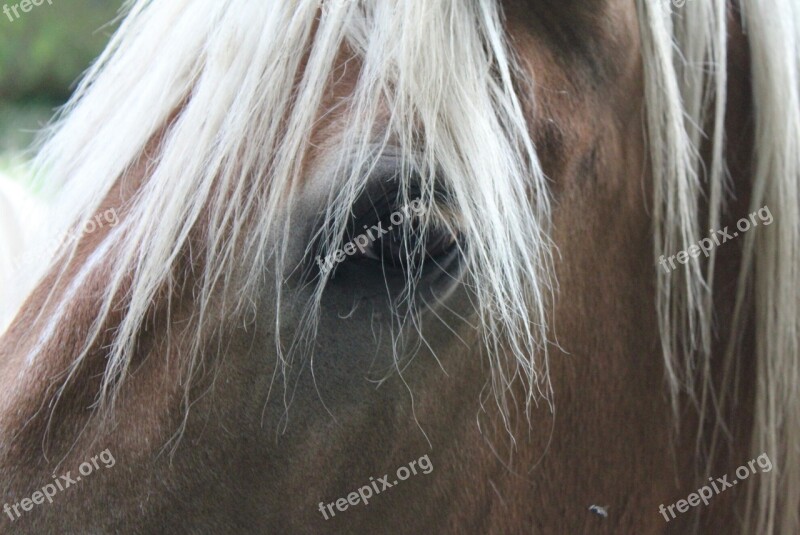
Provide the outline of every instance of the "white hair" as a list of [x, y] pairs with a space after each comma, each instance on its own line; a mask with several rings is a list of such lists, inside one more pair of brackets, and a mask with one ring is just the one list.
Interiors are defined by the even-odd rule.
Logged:
[[[800, 527], [800, 355], [798, 345], [800, 314], [800, 86], [800, 5], [789, 0], [755, 0], [741, 3], [742, 23], [749, 37], [755, 125], [754, 170], [751, 182], [750, 212], [766, 205], [775, 213], [775, 225], [761, 232], [745, 234], [731, 334], [723, 360], [724, 378], [718, 392], [711, 387], [710, 371], [715, 254], [711, 253], [705, 274], [691, 261], [671, 275], [658, 270], [658, 312], [667, 377], [674, 400], [682, 389], [699, 402], [701, 423], [709, 408], [717, 417], [738, 381], [736, 362], [751, 356], [741, 354], [740, 341], [750, 310], [755, 312], [756, 405], [752, 433], [752, 453], [767, 453], [776, 461], [777, 473], [751, 492], [743, 526], [743, 533], [797, 533]], [[671, 14], [660, 1], [637, 0], [643, 41], [648, 123], [655, 188], [655, 255], [687, 248], [710, 229], [718, 229], [728, 187], [722, 151], [727, 76], [728, 0], [689, 2]], [[705, 137], [711, 145], [711, 166], [704, 169], [699, 154]], [[709, 213], [708, 220], [700, 221], [698, 208], [705, 194]], [[716, 421], [711, 443], [725, 428], [725, 421]], [[701, 131], [709, 123], [711, 131]]]
[[[530, 401], [551, 396], [547, 367], [548, 322], [553, 291], [548, 192], [518, 96], [518, 83], [533, 87], [520, 70], [507, 42], [497, 2], [347, 0], [249, 1], [130, 0], [128, 15], [105, 52], [84, 78], [40, 154], [39, 167], [50, 182], [64, 188], [65, 226], [91, 217], [153, 139], [163, 132], [143, 183], [105, 247], [97, 249], [115, 267], [84, 352], [75, 358], [74, 370], [84, 360], [123, 289], [127, 308], [109, 351], [101, 400], [112, 402], [131, 361], [136, 337], [158, 293], [176, 284], [176, 267], [198, 227], [204, 229], [190, 369], [197, 363], [209, 326], [211, 295], [224, 294], [234, 315], [250, 310], [249, 296], [272, 270], [280, 303], [293, 201], [302, 184], [303, 162], [327, 87], [342, 53], [358, 62], [360, 73], [353, 93], [343, 100], [343, 135], [327, 147], [336, 166], [337, 194], [330, 196], [323, 235], [326, 252], [339, 248], [353, 202], [363, 190], [378, 147], [396, 145], [405, 159], [400, 181], [407, 197], [411, 174], [417, 175], [428, 212], [423, 224], [454, 226], [454, 213], [465, 244], [466, 282], [475, 294], [486, 354], [491, 359], [493, 393], [503, 415], [508, 415], [511, 382], [522, 380]], [[736, 334], [744, 328], [749, 295], [755, 295], [758, 373], [753, 449], [775, 458], [778, 476], [761, 487], [746, 521], [760, 532], [797, 532], [800, 497], [800, 377], [797, 341], [800, 298], [800, 219], [797, 184], [800, 168], [798, 82], [800, 8], [789, 0], [754, 0], [741, 8], [751, 43], [756, 130], [752, 207], [768, 204], [777, 214], [770, 231], [747, 233], [728, 362], [739, 358]], [[667, 0], [637, 0], [644, 58], [648, 129], [655, 185], [654, 214], [656, 256], [684, 248], [718, 226], [727, 188], [723, 152], [728, 7], [725, 0], [692, 1], [670, 13]], [[714, 252], [705, 270], [689, 262], [671, 276], [658, 272], [658, 313], [668, 382], [674, 400], [682, 390], [697, 396], [703, 406], [721, 404], [726, 392], [710, 389]], [[302, 342], [313, 337], [327, 275], [319, 277], [297, 338]], [[707, 137], [711, 144], [711, 167], [702, 168], [699, 147]], [[278, 347], [279, 367], [284, 371], [295, 351]], [[450, 206], [443, 206], [434, 196], [434, 187], [447, 188]], [[706, 192], [710, 219], [701, 221], [699, 207]], [[29, 357], [46, 343], [47, 329]], [[410, 296], [416, 280], [410, 276], [405, 296]], [[98, 266], [92, 261], [77, 280]]]
[[[24, 266], [20, 264], [21, 259], [35, 258], [27, 248], [40, 233], [39, 223], [42, 219], [43, 205], [38, 199], [10, 177], [0, 173], [0, 304], [0, 334], [4, 331], [13, 318], [14, 313], [25, 297], [33, 282], [32, 280], [21, 281], [20, 274], [22, 268], [35, 269], [31, 261]], [[46, 262], [51, 251], [47, 251], [41, 254]]]

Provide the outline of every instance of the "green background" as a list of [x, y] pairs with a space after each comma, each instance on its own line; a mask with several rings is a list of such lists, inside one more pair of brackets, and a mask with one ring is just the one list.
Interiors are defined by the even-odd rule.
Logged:
[[34, 138], [35, 131], [45, 125], [56, 109], [66, 101], [79, 78], [101, 51], [116, 28], [116, 17], [123, 0], [52, 0], [52, 6], [45, 0], [41, 6], [32, 6], [27, 14], [18, 7], [19, 18], [12, 20], [3, 12], [3, 6], [8, 6], [13, 19], [12, 6], [19, 5], [20, 0], [0, 0], [0, 173], [22, 182], [26, 181], [25, 152]]

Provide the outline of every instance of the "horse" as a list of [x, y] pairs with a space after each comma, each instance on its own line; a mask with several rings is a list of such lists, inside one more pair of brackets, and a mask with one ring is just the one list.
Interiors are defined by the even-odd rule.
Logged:
[[[35, 164], [36, 176], [59, 194], [53, 223], [66, 236], [0, 339], [0, 467], [3, 533], [715, 533], [797, 533], [800, 477], [799, 317], [800, 9], [788, 0], [668, 2], [664, 0], [476, 0], [130, 1], [114, 36], [45, 133]], [[85, 231], [87, 223], [112, 209], [119, 223]], [[754, 228], [732, 237], [742, 218]]]

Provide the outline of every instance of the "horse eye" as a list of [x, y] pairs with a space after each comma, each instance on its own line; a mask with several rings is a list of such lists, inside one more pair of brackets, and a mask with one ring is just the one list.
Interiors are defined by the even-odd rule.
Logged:
[[[377, 217], [373, 216], [371, 224], [362, 225], [362, 233], [350, 240], [355, 250], [351, 260], [369, 260], [382, 263], [382, 265], [405, 269], [412, 269], [421, 265], [424, 259], [436, 260], [444, 257], [451, 253], [457, 244], [457, 238], [451, 230], [438, 225], [429, 225], [423, 229], [417, 209], [404, 208], [385, 212]], [[415, 201], [411, 208], [418, 208], [420, 201]]]
[[[360, 216], [356, 216], [348, 225], [342, 245], [334, 251], [318, 255], [316, 259], [320, 272], [334, 274], [339, 266], [344, 264], [366, 268], [378, 265], [385, 269], [391, 268], [408, 272], [437, 267], [444, 268], [456, 259], [460, 241], [459, 234], [446, 224], [429, 222], [423, 225], [421, 217], [427, 212], [419, 196], [405, 204], [400, 203], [396, 192], [368, 197], [360, 202]], [[446, 205], [447, 197], [439, 194], [438, 199]]]
[[408, 226], [401, 225], [394, 225], [387, 219], [381, 219], [370, 229], [375, 238], [363, 249], [363, 253], [358, 254], [353, 258], [365, 258], [380, 262], [387, 266], [408, 269], [420, 266], [424, 259], [436, 260], [447, 256], [455, 247], [457, 243], [457, 237], [448, 229], [437, 226], [430, 226], [423, 231], [418, 218], [411, 220]]

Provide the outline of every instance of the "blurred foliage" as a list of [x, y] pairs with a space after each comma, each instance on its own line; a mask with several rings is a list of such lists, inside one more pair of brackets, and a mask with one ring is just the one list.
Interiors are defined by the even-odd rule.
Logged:
[[55, 111], [55, 107], [46, 102], [38, 101], [25, 101], [27, 102], [9, 103], [0, 102], [0, 154], [17, 153], [27, 148], [33, 140], [36, 130], [45, 126]]
[[[41, 6], [32, 6], [26, 14], [19, 6], [21, 0], [0, 0], [0, 175], [25, 183], [29, 180], [25, 162], [27, 156], [23, 151], [29, 147], [37, 130], [46, 125], [56, 108], [66, 101], [79, 78], [101, 51], [116, 28], [115, 19], [123, 0], [49, 0], [44, 0]], [[8, 7], [12, 20], [5, 13], [4, 6]], [[13, 6], [17, 6], [18, 19], [14, 15]]]
[[18, 101], [31, 99], [63, 102], [68, 97], [77, 79], [99, 53], [116, 27], [108, 23], [114, 19], [121, 4], [121, 0], [52, 0], [52, 6], [45, 0], [41, 6], [33, 6], [27, 14], [18, 8], [19, 17], [12, 21], [2, 10], [6, 4], [13, 19], [11, 6], [18, 5], [20, 0], [0, 0], [0, 87], [0, 101]]
[[55, 110], [51, 105], [39, 102], [30, 101], [22, 103], [6, 103], [0, 102], [0, 179], [9, 178], [35, 192], [40, 188], [31, 181], [27, 160], [32, 154], [28, 150], [38, 130], [47, 124]]

